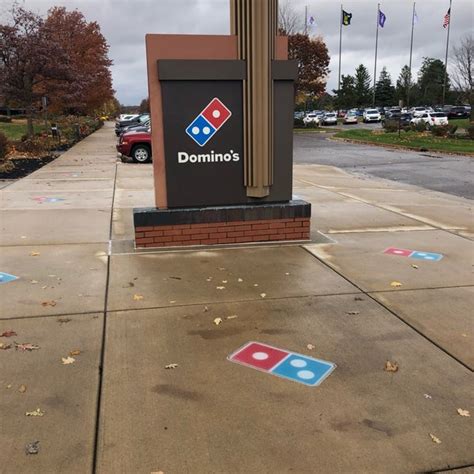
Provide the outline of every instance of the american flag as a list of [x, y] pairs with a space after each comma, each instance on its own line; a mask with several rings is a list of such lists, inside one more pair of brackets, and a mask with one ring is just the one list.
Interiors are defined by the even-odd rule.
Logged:
[[445, 16], [444, 15], [443, 28], [447, 28], [450, 22], [450, 8], [449, 8]]

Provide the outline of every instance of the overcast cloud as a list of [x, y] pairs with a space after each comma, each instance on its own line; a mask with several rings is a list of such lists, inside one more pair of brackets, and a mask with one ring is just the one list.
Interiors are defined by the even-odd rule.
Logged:
[[[121, 103], [129, 105], [139, 103], [141, 99], [147, 96], [146, 68], [144, 38], [146, 33], [191, 34], [229, 34], [229, 0], [24, 0], [25, 7], [42, 14], [55, 5], [63, 5], [70, 9], [80, 9], [89, 21], [97, 21], [110, 46], [110, 56], [114, 63], [112, 68], [114, 87]], [[343, 28], [342, 74], [353, 74], [356, 67], [363, 62], [373, 75], [377, 0], [346, 0], [343, 8], [353, 14], [352, 25]], [[381, 3], [381, 9], [387, 17], [385, 27], [379, 30], [378, 72], [385, 65], [395, 82], [402, 66], [408, 64], [412, 8], [412, 0], [387, 0]], [[442, 28], [443, 18], [449, 6], [449, 0], [417, 0], [416, 9], [419, 20], [415, 28], [413, 59], [414, 74], [418, 71], [423, 57], [430, 56], [444, 60], [446, 40], [446, 30]], [[328, 46], [331, 59], [327, 90], [337, 88], [340, 3], [329, 0], [290, 0], [290, 4], [301, 17], [303, 22], [305, 5], [308, 5], [308, 14], [314, 16], [317, 25], [309, 30], [311, 35], [321, 35]], [[450, 44], [455, 45], [462, 36], [472, 31], [473, 23], [473, 0], [453, 0]], [[2, 0], [2, 13], [11, 5], [10, 0]]]

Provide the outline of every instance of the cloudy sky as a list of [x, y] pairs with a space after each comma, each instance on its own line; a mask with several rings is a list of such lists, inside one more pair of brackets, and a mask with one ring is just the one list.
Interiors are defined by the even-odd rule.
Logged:
[[[229, 0], [21, 0], [27, 8], [43, 14], [54, 5], [63, 5], [70, 9], [80, 9], [88, 19], [97, 21], [110, 45], [110, 57], [114, 60], [113, 71], [114, 87], [120, 102], [127, 105], [138, 104], [147, 94], [144, 35], [148, 33], [229, 34]], [[377, 0], [345, 0], [344, 9], [353, 14], [351, 25], [343, 28], [342, 74], [353, 74], [355, 67], [362, 62], [373, 74]], [[385, 65], [395, 81], [402, 66], [408, 64], [413, 0], [381, 0], [381, 9], [387, 17], [385, 27], [379, 31], [378, 71]], [[413, 65], [415, 74], [425, 56], [444, 59], [446, 42], [446, 32], [442, 27], [443, 18], [449, 6], [449, 0], [416, 0], [416, 10], [419, 21], [415, 27]], [[337, 87], [340, 3], [333, 0], [289, 0], [291, 7], [304, 19], [305, 6], [316, 21], [316, 27], [310, 28], [310, 34], [322, 36], [328, 47], [331, 59], [328, 91]], [[456, 44], [462, 36], [470, 32], [473, 26], [473, 0], [453, 0], [450, 45]], [[6, 11], [11, 0], [2, 0], [0, 14]]]

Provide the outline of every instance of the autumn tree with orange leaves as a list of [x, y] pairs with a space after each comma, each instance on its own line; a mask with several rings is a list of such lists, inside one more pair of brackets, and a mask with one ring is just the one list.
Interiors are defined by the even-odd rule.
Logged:
[[112, 80], [109, 68], [112, 63], [108, 57], [108, 46], [97, 22], [87, 22], [80, 11], [68, 12], [64, 7], [56, 7], [48, 11], [46, 18], [16, 5], [12, 8], [9, 22], [0, 25], [0, 94], [10, 105], [25, 108], [28, 116], [28, 136], [33, 134], [33, 115], [41, 109], [41, 97], [47, 97], [51, 110], [58, 113], [69, 113], [84, 114], [91, 113], [113, 98]]

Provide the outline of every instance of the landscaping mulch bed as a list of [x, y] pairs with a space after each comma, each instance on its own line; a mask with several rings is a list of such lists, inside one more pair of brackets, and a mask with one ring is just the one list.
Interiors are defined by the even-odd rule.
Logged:
[[5, 180], [10, 180], [23, 178], [38, 169], [54, 160], [58, 155], [51, 155], [42, 157], [20, 158], [11, 158], [9, 161], [15, 166], [11, 169], [3, 172], [0, 167], [0, 179]]

